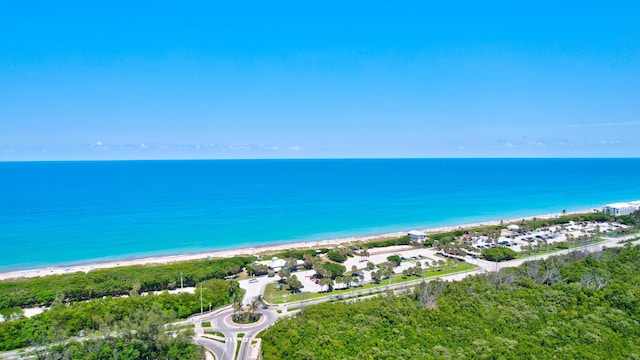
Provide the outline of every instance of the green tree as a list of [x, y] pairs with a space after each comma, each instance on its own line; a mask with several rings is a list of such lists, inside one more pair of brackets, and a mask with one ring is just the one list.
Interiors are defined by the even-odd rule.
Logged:
[[398, 266], [400, 265], [402, 261], [400, 256], [398, 255], [392, 255], [388, 257], [387, 256], [387, 260], [392, 263], [396, 265], [394, 266]]
[[482, 255], [486, 260], [491, 261], [502, 261], [514, 259], [517, 254], [516, 252], [509, 248], [501, 246], [496, 246], [498, 247], [486, 248], [482, 250]]
[[287, 281], [287, 284], [292, 292], [299, 292], [300, 290], [303, 286], [301, 282], [297, 277], [296, 275], [293, 275], [289, 277]]

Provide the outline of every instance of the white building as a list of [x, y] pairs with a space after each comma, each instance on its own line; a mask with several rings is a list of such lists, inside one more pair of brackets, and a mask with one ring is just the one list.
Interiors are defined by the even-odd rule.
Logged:
[[285, 267], [286, 261], [283, 259], [279, 259], [278, 257], [273, 257], [269, 262], [268, 260], [267, 264], [271, 270], [278, 271], [284, 267]]
[[611, 204], [604, 206], [602, 210], [603, 213], [612, 215], [617, 216], [623, 215], [627, 215], [631, 214], [640, 209], [640, 201], [635, 201], [633, 202], [623, 202]]
[[507, 228], [508, 231], [516, 232], [520, 230], [520, 227], [518, 225], [512, 224], [510, 225], [508, 225]]
[[411, 241], [413, 242], [420, 243], [425, 241], [427, 237], [425, 233], [421, 231], [416, 230], [412, 230], [408, 232], [408, 235]]

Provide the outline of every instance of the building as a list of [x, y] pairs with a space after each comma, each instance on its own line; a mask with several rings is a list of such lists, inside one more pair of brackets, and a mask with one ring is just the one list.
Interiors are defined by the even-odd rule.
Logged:
[[625, 215], [629, 215], [640, 209], [640, 201], [634, 201], [632, 202], [623, 202], [606, 205], [603, 207], [602, 212], [606, 214], [617, 216]]
[[427, 237], [425, 233], [421, 231], [416, 230], [412, 230], [408, 232], [408, 235], [411, 241], [411, 242], [420, 243], [425, 241]]
[[279, 259], [278, 257], [273, 257], [269, 262], [268, 260], [267, 264], [271, 270], [276, 271], [278, 271], [284, 267], [285, 267], [286, 261], [283, 259]]

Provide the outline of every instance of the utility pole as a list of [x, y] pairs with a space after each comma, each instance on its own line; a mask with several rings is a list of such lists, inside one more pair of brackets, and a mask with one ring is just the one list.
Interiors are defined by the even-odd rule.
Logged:
[[201, 311], [201, 315], [203, 312], [203, 306], [202, 291], [202, 286], [201, 284], [200, 291], [200, 299]]
[[183, 272], [180, 272], [181, 288], [182, 290], [183, 288]]

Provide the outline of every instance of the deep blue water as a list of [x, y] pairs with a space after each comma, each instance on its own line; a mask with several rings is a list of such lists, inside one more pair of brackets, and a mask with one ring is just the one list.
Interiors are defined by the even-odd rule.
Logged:
[[53, 162], [0, 162], [0, 270], [69, 264], [79, 262], [201, 251], [302, 240], [314, 240], [466, 223], [598, 207], [606, 203], [640, 199], [640, 159], [361, 159], [355, 160], [241, 160], [173, 161]]

